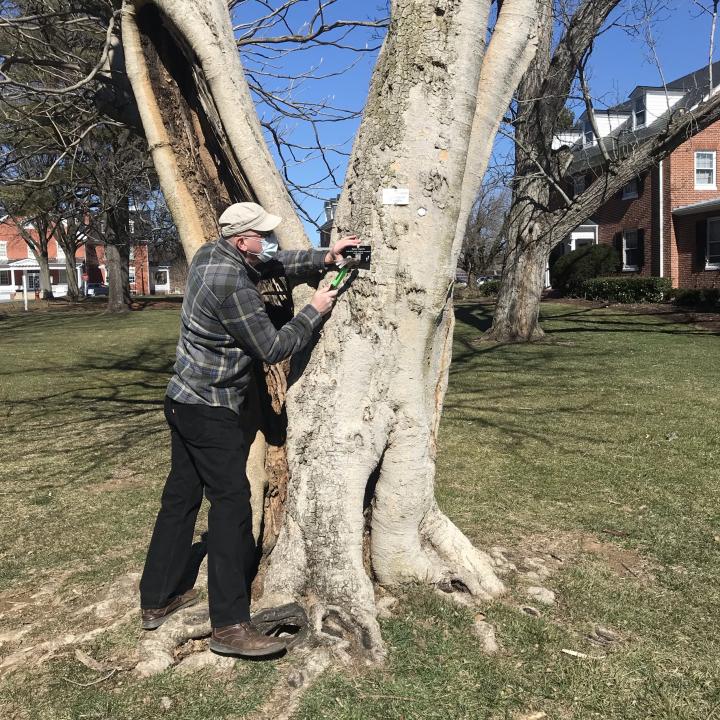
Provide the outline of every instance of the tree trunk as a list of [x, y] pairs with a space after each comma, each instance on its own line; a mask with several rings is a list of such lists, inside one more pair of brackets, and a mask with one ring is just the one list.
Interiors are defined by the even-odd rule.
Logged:
[[546, 266], [549, 252], [543, 243], [524, 237], [509, 248], [504, 261], [501, 284], [496, 304], [493, 325], [485, 334], [484, 339], [500, 342], [525, 342], [542, 338], [544, 333], [539, 325], [539, 313]]
[[109, 197], [105, 199], [108, 205], [106, 212], [106, 242], [105, 249], [107, 268], [109, 279], [108, 312], [120, 313], [129, 311], [131, 304], [131, 297], [129, 279], [129, 261], [130, 243], [129, 220], [129, 202], [127, 197], [116, 199]]
[[[452, 293], [462, 192], [483, 52], [481, 41], [486, 16], [477, 3], [457, 4], [440, 16], [434, 7], [399, 2], [379, 59], [336, 217], [337, 234], [353, 231], [373, 246], [373, 271], [357, 277], [339, 301], [310, 358], [294, 359], [304, 369], [291, 374], [292, 384], [287, 397], [289, 488], [286, 520], [270, 560], [262, 605], [270, 605], [313, 594], [321, 617], [325, 608], [335, 605], [350, 611], [361, 628], [364, 645], [377, 653], [382, 649], [375, 613], [373, 579], [387, 587], [413, 581], [460, 589], [486, 599], [504, 591], [488, 556], [474, 548], [457, 527], [438, 509], [434, 494], [436, 436], [450, 361], [453, 322]], [[383, 187], [409, 188], [410, 202], [406, 207], [380, 204]]]
[[76, 303], [80, 297], [76, 267], [76, 249], [73, 243], [64, 248], [67, 280], [68, 289], [67, 294], [68, 299]]
[[42, 299], [52, 299], [54, 298], [49, 267], [49, 258], [47, 248], [47, 246], [38, 252], [34, 253], [40, 269], [40, 289]]
[[105, 260], [107, 264], [108, 280], [108, 301], [107, 308], [108, 312], [117, 313], [127, 312], [130, 308], [130, 282], [129, 265], [130, 257], [126, 247], [119, 245], [105, 245]]
[[109, 286], [107, 308], [108, 312], [121, 313], [129, 311], [131, 302], [129, 282], [129, 254], [127, 245], [108, 244], [105, 248], [106, 264], [109, 280]]
[[[452, 292], [455, 266], [472, 193], [470, 185], [483, 175], [493, 134], [532, 53], [535, 0], [504, 0], [502, 25], [509, 34], [487, 49], [491, 69], [483, 66], [490, 0], [438, 1], [396, 0], [336, 215], [337, 233], [354, 232], [373, 247], [373, 268], [348, 282], [315, 347], [292, 361], [287, 398], [287, 466], [274, 455], [275, 481], [261, 477], [255, 487], [275, 487], [275, 498], [287, 497], [283, 511], [266, 501], [266, 519], [279, 530], [263, 574], [261, 606], [299, 600], [309, 606], [312, 626], [319, 631], [327, 614], [346, 618], [370, 656], [382, 657], [383, 648], [375, 613], [373, 581], [390, 587], [408, 581], [427, 582], [487, 599], [504, 591], [491, 558], [476, 549], [439, 509], [434, 497], [436, 438], [450, 364], [453, 325]], [[173, 214], [181, 203], [180, 236], [189, 258], [200, 239], [212, 239], [205, 216], [216, 204], [252, 197], [289, 220], [277, 229], [282, 248], [296, 246], [303, 241], [282, 180], [269, 159], [235, 49], [225, 2], [218, 0], [195, 5], [163, 0], [148, 11], [147, 3], [124, 6], [123, 34], [128, 70], [166, 197], [197, 197], [189, 189], [200, 183], [205, 195], [193, 205], [167, 200]], [[383, 205], [383, 188], [408, 188], [409, 205]], [[284, 374], [277, 372], [278, 382], [269, 384], [274, 407], [284, 396]], [[168, 58], [182, 53], [192, 72], [168, 66]], [[518, 47], [507, 43], [514, 25]], [[194, 161], [187, 163], [189, 137]]]

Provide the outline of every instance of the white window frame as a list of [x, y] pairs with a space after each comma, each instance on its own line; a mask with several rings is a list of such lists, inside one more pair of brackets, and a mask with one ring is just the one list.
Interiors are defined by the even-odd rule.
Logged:
[[29, 291], [33, 291], [40, 290], [40, 272], [33, 270], [26, 271], [27, 283], [27, 287]]
[[634, 178], [634, 179], [628, 182], [622, 189], [622, 200], [637, 199], [639, 196], [639, 182], [638, 178]]
[[[700, 150], [694, 152], [694, 181], [696, 190], [717, 190], [717, 164], [716, 151], [712, 150]], [[709, 184], [698, 182], [698, 170], [707, 170], [707, 168], [698, 168], [698, 155], [712, 155], [712, 173], [713, 181]]]
[[13, 273], [11, 269], [0, 269], [0, 277], [2, 273], [8, 273], [9, 283], [5, 284], [0, 283], [0, 286], [5, 287], [12, 287], [14, 286], [12, 281], [13, 279]]
[[128, 270], [129, 272], [129, 283], [134, 284], [136, 281], [136, 268], [133, 266], [129, 266]]
[[711, 225], [714, 224], [720, 226], [720, 217], [714, 217], [707, 220], [706, 241], [705, 266], [705, 270], [715, 270], [720, 269], [720, 252], [717, 254], [718, 260], [714, 262], [710, 261], [711, 254], [710, 251], [710, 244], [713, 243], [720, 244], [720, 230], [717, 240], [711, 240]]
[[[153, 272], [153, 281], [155, 285], [163, 287], [167, 286], [169, 288], [170, 283], [169, 272], [169, 268], [165, 267], [157, 267]], [[157, 281], [157, 278], [160, 273], [165, 273], [165, 281], [161, 283]]]
[[[647, 122], [647, 110], [645, 96], [636, 98], [633, 109], [633, 129], [636, 130], [645, 127]], [[642, 122], [638, 122], [638, 114], [642, 112], [643, 118]]]
[[0, 262], [7, 262], [8, 258], [7, 249], [7, 245], [8, 245], [7, 241], [0, 241]]
[[[628, 249], [632, 250], [636, 250], [639, 248], [638, 241], [638, 229], [632, 229], [630, 230], [624, 230], [622, 236], [622, 243], [623, 255], [622, 259], [623, 265], [623, 271], [630, 272], [637, 271], [640, 269], [638, 265], [629, 265], [626, 263], [627, 253]], [[627, 241], [633, 234], [635, 239], [635, 248], [627, 248]]]

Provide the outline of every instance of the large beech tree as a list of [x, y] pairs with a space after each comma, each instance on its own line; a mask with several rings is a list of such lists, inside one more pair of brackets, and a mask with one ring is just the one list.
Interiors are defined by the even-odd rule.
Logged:
[[[369, 655], [380, 657], [384, 651], [376, 618], [374, 582], [389, 587], [411, 581], [431, 583], [486, 599], [504, 591], [491, 558], [476, 548], [438, 507], [434, 495], [436, 439], [450, 361], [453, 323], [452, 294], [454, 271], [470, 209], [478, 191], [499, 122], [536, 47], [536, 0], [506, 0], [499, 4], [487, 45], [491, 0], [393, 0], [388, 30], [372, 79], [369, 96], [350, 161], [336, 216], [336, 233], [354, 232], [374, 248], [372, 271], [358, 275], [343, 294], [311, 351], [294, 359], [288, 376], [268, 368], [267, 387], [276, 410], [284, 399], [287, 413], [286, 453], [278, 452], [278, 441], [265, 423], [260, 427], [249, 466], [256, 507], [265, 487], [264, 562], [257, 587], [258, 607], [299, 601], [306, 606], [317, 631], [330, 616], [347, 618]], [[125, 62], [162, 188], [189, 259], [202, 243], [217, 238], [217, 212], [229, 202], [252, 199], [285, 218], [277, 233], [283, 249], [311, 246], [267, 147], [240, 63], [226, 4], [220, 0], [137, 2], [123, 4], [122, 33]], [[408, 205], [382, 205], [382, 188], [408, 188]], [[307, 290], [294, 290], [296, 305]]]

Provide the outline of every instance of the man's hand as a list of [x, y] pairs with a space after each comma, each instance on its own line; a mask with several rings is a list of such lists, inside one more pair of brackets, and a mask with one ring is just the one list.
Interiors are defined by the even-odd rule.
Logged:
[[324, 288], [318, 289], [313, 296], [310, 303], [321, 315], [325, 315], [330, 312], [335, 302], [338, 291], [328, 288]]
[[337, 264], [342, 263], [343, 260], [342, 251], [349, 247], [358, 246], [361, 241], [357, 236], [351, 235], [340, 239], [331, 247], [326, 255], [325, 260], [326, 264]]

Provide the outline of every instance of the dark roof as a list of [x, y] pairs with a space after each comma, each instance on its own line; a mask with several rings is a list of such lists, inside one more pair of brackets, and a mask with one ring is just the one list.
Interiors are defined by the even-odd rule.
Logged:
[[[706, 65], [701, 68], [681, 77], [667, 83], [665, 87], [661, 86], [637, 85], [630, 94], [630, 97], [634, 96], [640, 90], [647, 91], [651, 90], [660, 91], [664, 91], [666, 86], [668, 91], [683, 92], [697, 88], [709, 88], [709, 65]], [[717, 80], [720, 79], [720, 60], [712, 64], [714, 86], [718, 84]]]
[[[671, 82], [667, 84], [668, 90], [677, 90], [686, 91], [697, 88], [709, 89], [709, 65], [708, 65]], [[716, 86], [720, 77], [720, 61], [713, 63], [712, 68], [713, 82]]]
[[672, 214], [679, 215], [690, 215], [720, 209], [720, 198], [703, 201], [689, 205], [676, 208], [672, 210]]
[[598, 111], [608, 114], [621, 114], [630, 113], [633, 108], [633, 100], [627, 100], [617, 105], [612, 106], [604, 110]]
[[[602, 157], [600, 143], [611, 150], [616, 146], [646, 140], [658, 134], [667, 127], [672, 113], [682, 109], [689, 109], [700, 103], [707, 94], [709, 89], [709, 80], [708, 65], [694, 72], [667, 83], [668, 90], [683, 90], [685, 94], [673, 107], [655, 120], [652, 124], [633, 131], [632, 127], [633, 119], [632, 115], [614, 130], [610, 133], [597, 141], [595, 145], [574, 151], [574, 159], [568, 171], [573, 174], [592, 166]], [[713, 64], [713, 84], [717, 87], [720, 83], [720, 61]], [[619, 108], [631, 102], [627, 102], [614, 107]], [[663, 88], [653, 88], [647, 87], [647, 89], [663, 90]]]

